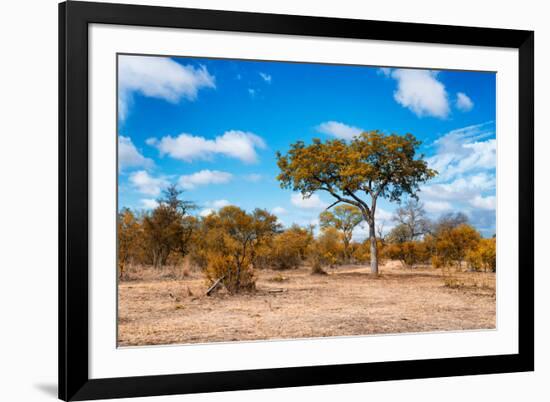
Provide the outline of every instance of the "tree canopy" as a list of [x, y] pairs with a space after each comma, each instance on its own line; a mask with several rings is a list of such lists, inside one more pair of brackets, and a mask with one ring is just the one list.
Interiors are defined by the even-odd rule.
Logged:
[[281, 171], [277, 177], [282, 187], [298, 191], [306, 198], [319, 190], [331, 195], [336, 200], [329, 208], [340, 203], [346, 203], [359, 208], [365, 221], [369, 224], [372, 251], [371, 256], [371, 270], [377, 274], [375, 219], [376, 204], [379, 198], [385, 198], [391, 201], [400, 202], [403, 193], [415, 198], [420, 185], [436, 175], [436, 171], [429, 168], [422, 155], [417, 155], [417, 150], [421, 143], [411, 134], [400, 135], [396, 134], [388, 134], [378, 131], [369, 131], [359, 135], [349, 142], [339, 139], [323, 141], [315, 138], [310, 146], [301, 141], [292, 144], [287, 154], [277, 153], [277, 163]]
[[350, 241], [351, 243], [354, 228], [362, 222], [363, 218], [360, 209], [354, 206], [347, 204], [341, 204], [343, 205], [338, 205], [331, 211], [325, 211], [320, 214], [320, 226], [323, 228], [333, 227], [341, 232], [343, 237], [344, 251], [344, 259], [348, 262], [350, 256], [349, 249]]

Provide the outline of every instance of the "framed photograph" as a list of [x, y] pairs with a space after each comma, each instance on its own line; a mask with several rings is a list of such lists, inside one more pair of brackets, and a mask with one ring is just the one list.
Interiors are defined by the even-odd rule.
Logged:
[[534, 32], [526, 31], [69, 1], [59, 6], [59, 397], [65, 401], [528, 371], [534, 370], [534, 161]]

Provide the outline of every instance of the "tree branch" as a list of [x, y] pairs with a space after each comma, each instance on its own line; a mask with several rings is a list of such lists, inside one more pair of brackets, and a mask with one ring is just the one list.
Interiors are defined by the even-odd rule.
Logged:
[[325, 209], [325, 210], [329, 211], [328, 210], [342, 201], [338, 200], [332, 204]]
[[341, 196], [328, 187], [321, 187], [318, 189], [329, 192], [332, 196], [338, 200], [338, 202], [344, 202], [355, 206], [361, 209], [363, 206], [362, 204], [350, 199]]
[[346, 188], [345, 187], [345, 192], [350, 196], [366, 210], [370, 218], [372, 218], [372, 215], [371, 210], [367, 204], [353, 193], [353, 192]]

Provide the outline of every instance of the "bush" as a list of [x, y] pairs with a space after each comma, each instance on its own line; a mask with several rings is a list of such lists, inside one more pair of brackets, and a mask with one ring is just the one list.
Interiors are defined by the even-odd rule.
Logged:
[[196, 237], [196, 246], [192, 253], [193, 260], [203, 267], [207, 279], [210, 285], [219, 279], [230, 293], [237, 293], [242, 290], [253, 290], [255, 286], [255, 278], [253, 268], [254, 259], [260, 246], [270, 242], [271, 238], [277, 230], [276, 217], [262, 210], [256, 210], [249, 214], [236, 206], [227, 206], [203, 219]]
[[482, 239], [479, 243], [476, 248], [468, 251], [466, 255], [466, 260], [471, 270], [496, 272], [496, 239], [492, 238], [493, 239]]
[[462, 261], [466, 258], [466, 254], [477, 247], [481, 239], [480, 234], [472, 226], [465, 224], [461, 224], [456, 227], [442, 230], [440, 230], [435, 239], [435, 254], [437, 258], [431, 260], [435, 267], [443, 267], [453, 265], [459, 267]]
[[342, 235], [338, 230], [332, 227], [329, 227], [322, 230], [322, 232], [316, 242], [314, 251], [317, 255], [319, 260], [318, 262], [322, 265], [334, 266], [335, 265], [343, 262], [345, 258]]
[[401, 261], [401, 262], [405, 267], [410, 268], [414, 266], [425, 262], [429, 260], [429, 255], [426, 246], [423, 242], [415, 241], [406, 241], [408, 242], [388, 244], [385, 251], [388, 258]]
[[289, 229], [273, 237], [270, 243], [261, 249], [256, 259], [262, 261], [262, 266], [269, 266], [275, 269], [290, 269], [299, 267], [306, 259], [308, 255], [308, 248], [313, 240], [313, 235], [307, 230], [298, 226], [294, 226]]
[[210, 253], [207, 258], [208, 262], [205, 272], [210, 284], [221, 278], [221, 282], [230, 293], [236, 293], [242, 290], [247, 291], [255, 290], [255, 281], [256, 279], [251, 264], [246, 263], [250, 261], [243, 261], [239, 264], [236, 259], [229, 255], [225, 255], [217, 253]]
[[[368, 238], [361, 243], [353, 243], [353, 256], [355, 260], [361, 263], [370, 263], [370, 240]], [[378, 238], [376, 239], [377, 245], [378, 259], [378, 263], [381, 264], [387, 259], [390, 258], [387, 254], [386, 250], [388, 246], [382, 239]]]

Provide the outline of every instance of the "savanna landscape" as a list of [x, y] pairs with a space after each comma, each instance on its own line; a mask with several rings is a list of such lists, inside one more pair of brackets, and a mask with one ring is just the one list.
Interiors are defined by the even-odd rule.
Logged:
[[[497, 243], [495, 225], [495, 133], [492, 121], [439, 132], [474, 113], [474, 101], [461, 91], [451, 100], [450, 90], [454, 86], [479, 89], [486, 85], [485, 92], [475, 94], [490, 107], [476, 106], [485, 119], [493, 116], [494, 76], [453, 72], [445, 87], [445, 73], [422, 70], [379, 69], [258, 62], [123, 56], [119, 64], [119, 130], [144, 132], [134, 137], [119, 135], [119, 208], [117, 224], [118, 346], [133, 346], [310, 338], [320, 337], [495, 329], [496, 320]], [[355, 100], [356, 81], [348, 78], [368, 76], [378, 86], [377, 97], [384, 93], [383, 86], [398, 85], [385, 107], [382, 101], [371, 118], [383, 127], [394, 124], [396, 129], [364, 129], [331, 120], [313, 127], [305, 122], [302, 134], [279, 135], [281, 128], [264, 135], [231, 129], [220, 136], [170, 135], [147, 137], [168, 120], [170, 127], [195, 127], [247, 125], [242, 113], [246, 110], [267, 113], [261, 121], [250, 116], [250, 126], [277, 124], [264, 104], [280, 95], [273, 91], [278, 76], [298, 98], [314, 95], [316, 73], [321, 83], [328, 76], [342, 81], [336, 92], [350, 84], [348, 97]], [[239, 96], [214, 120], [204, 119], [204, 109], [220, 102], [216, 97], [231, 72], [234, 95], [245, 77], [264, 87], [250, 88]], [[277, 122], [288, 113], [288, 124], [294, 124], [297, 106], [279, 102]], [[321, 114], [335, 109], [335, 103], [317, 104]], [[435, 134], [416, 136], [409, 132], [426, 130]], [[442, 127], [435, 129], [425, 120], [432, 118]], [[391, 123], [403, 113], [402, 124]], [[167, 108], [159, 119], [159, 104]], [[314, 85], [301, 92], [298, 85]], [[308, 106], [299, 106], [305, 117]]]

